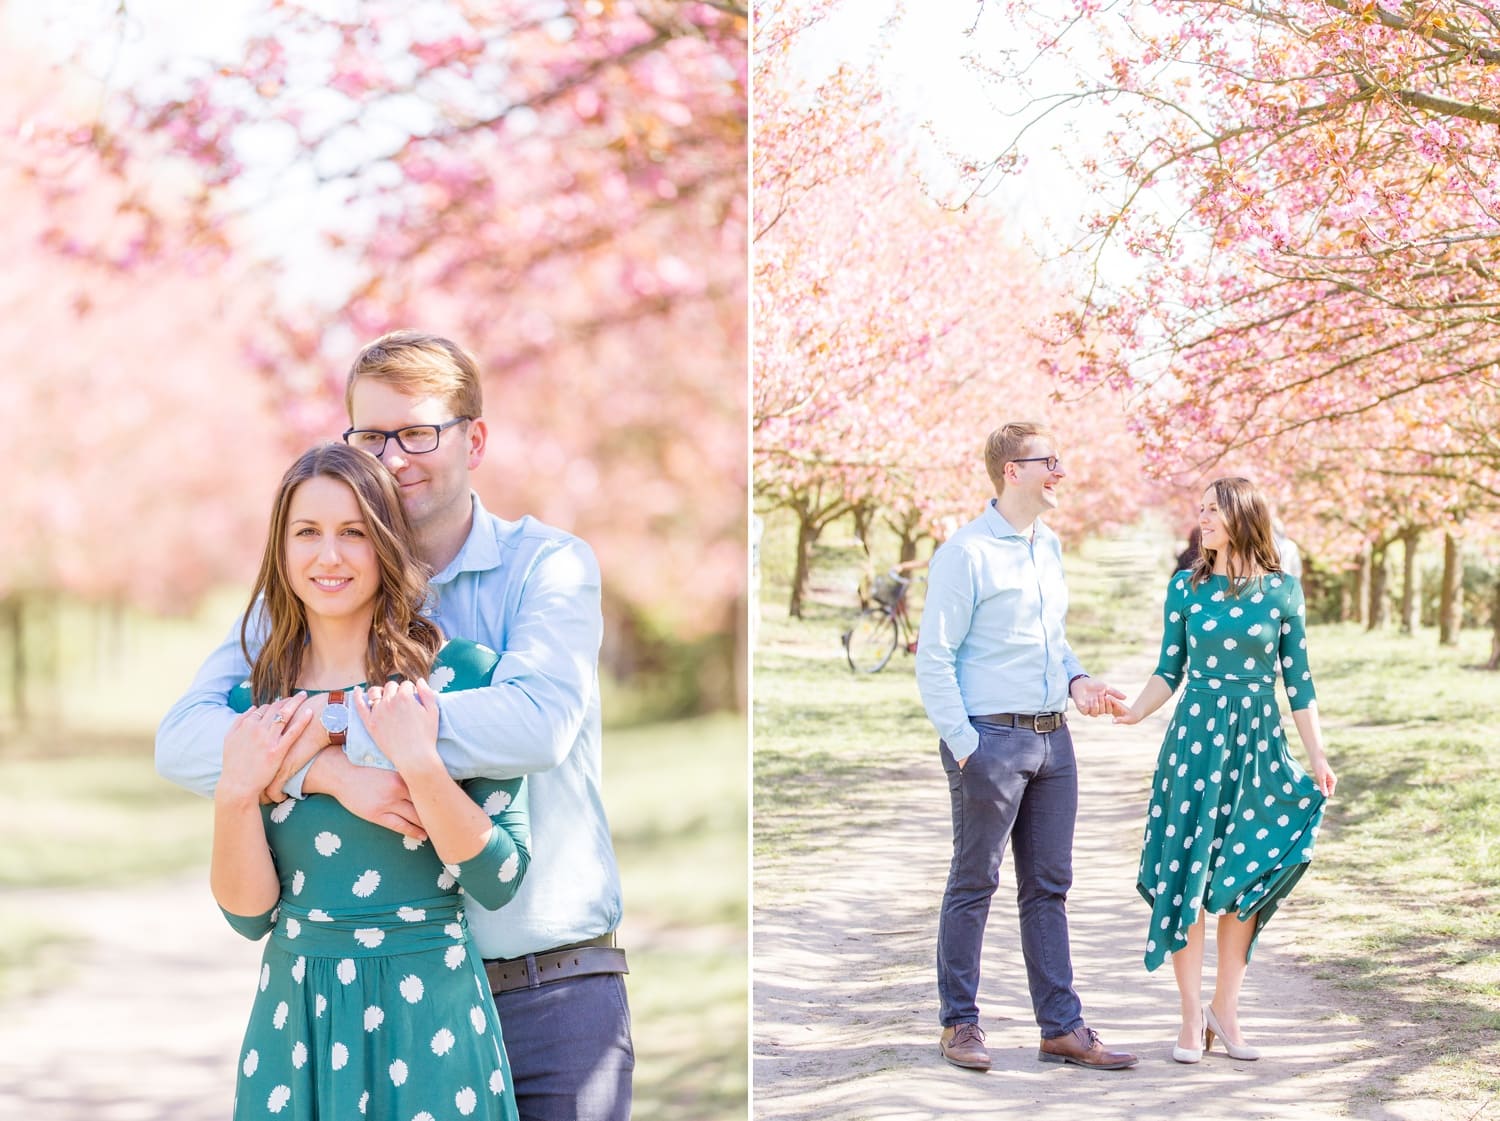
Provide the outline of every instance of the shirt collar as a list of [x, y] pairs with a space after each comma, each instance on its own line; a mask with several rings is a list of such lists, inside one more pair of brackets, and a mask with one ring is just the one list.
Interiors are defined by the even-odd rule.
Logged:
[[491, 519], [481, 502], [476, 492], [471, 491], [471, 529], [459, 551], [444, 569], [434, 575], [430, 583], [435, 585], [448, 583], [464, 571], [486, 571], [499, 568], [502, 562], [502, 554]]
[[1029, 538], [1009, 523], [1005, 517], [998, 512], [997, 498], [991, 498], [987, 504], [982, 518], [987, 529], [996, 537], [1014, 537], [1023, 540], [1039, 541], [1051, 535], [1050, 529], [1039, 517], [1033, 521], [1033, 535]]

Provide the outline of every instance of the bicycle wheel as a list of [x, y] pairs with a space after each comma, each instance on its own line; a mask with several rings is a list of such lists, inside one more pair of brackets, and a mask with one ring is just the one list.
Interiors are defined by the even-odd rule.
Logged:
[[896, 648], [898, 635], [896, 622], [886, 610], [873, 606], [862, 612], [855, 624], [845, 637], [846, 654], [852, 670], [864, 673], [877, 673], [887, 665]]

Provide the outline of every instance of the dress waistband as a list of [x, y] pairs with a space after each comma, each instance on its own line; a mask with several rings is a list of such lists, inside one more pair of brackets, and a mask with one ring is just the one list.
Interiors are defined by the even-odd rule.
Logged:
[[1264, 696], [1274, 698], [1276, 677], [1272, 676], [1237, 677], [1204, 675], [1197, 671], [1190, 671], [1186, 681], [1185, 689], [1224, 696]]
[[470, 940], [460, 896], [447, 895], [409, 902], [395, 908], [350, 908], [331, 910], [301, 907], [283, 900], [278, 909], [271, 938], [289, 952], [321, 956], [354, 957], [392, 956], [431, 948], [464, 945]]

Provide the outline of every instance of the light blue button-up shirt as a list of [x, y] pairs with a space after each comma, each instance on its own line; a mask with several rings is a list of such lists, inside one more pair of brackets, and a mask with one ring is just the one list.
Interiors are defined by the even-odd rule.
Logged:
[[[619, 877], [601, 795], [601, 724], [597, 666], [602, 630], [599, 570], [591, 549], [580, 539], [527, 517], [512, 523], [487, 513], [474, 495], [472, 529], [458, 554], [433, 580], [437, 620], [445, 634], [481, 643], [501, 653], [490, 686], [442, 696], [438, 751], [454, 778], [528, 776], [532, 839], [532, 861], [519, 893], [499, 912], [487, 911], [470, 902], [466, 909], [476, 947], [483, 957], [514, 957], [596, 937], [615, 929], [622, 913]], [[156, 733], [156, 766], [161, 775], [200, 794], [211, 795], [220, 773], [223, 739], [235, 716], [226, 705], [227, 693], [248, 676], [237, 623], [224, 643], [204, 663], [188, 692], [169, 711]], [[352, 709], [345, 754], [357, 764], [389, 767]]]
[[1068, 701], [1070, 680], [1085, 672], [1066, 641], [1064, 627], [1068, 601], [1059, 538], [1038, 520], [1032, 537], [1023, 536], [1003, 518], [993, 499], [981, 515], [955, 532], [935, 553], [930, 564], [916, 659], [916, 679], [926, 713], [956, 760], [966, 759], [978, 746], [978, 736], [968, 719], [973, 714], [1063, 712]]

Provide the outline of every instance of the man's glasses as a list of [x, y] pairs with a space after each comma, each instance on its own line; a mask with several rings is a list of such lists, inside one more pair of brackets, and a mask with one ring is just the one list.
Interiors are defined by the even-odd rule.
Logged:
[[383, 455], [389, 439], [394, 439], [403, 452], [410, 454], [425, 454], [438, 448], [441, 432], [457, 424], [474, 419], [468, 416], [460, 416], [441, 424], [408, 426], [398, 430], [348, 429], [342, 435], [344, 442], [350, 446], [370, 453], [378, 458]]
[[1059, 457], [1055, 455], [1050, 456], [1022, 458], [1009, 461], [1015, 463], [1041, 462], [1045, 464], [1046, 469], [1049, 473], [1056, 472], [1060, 463]]

